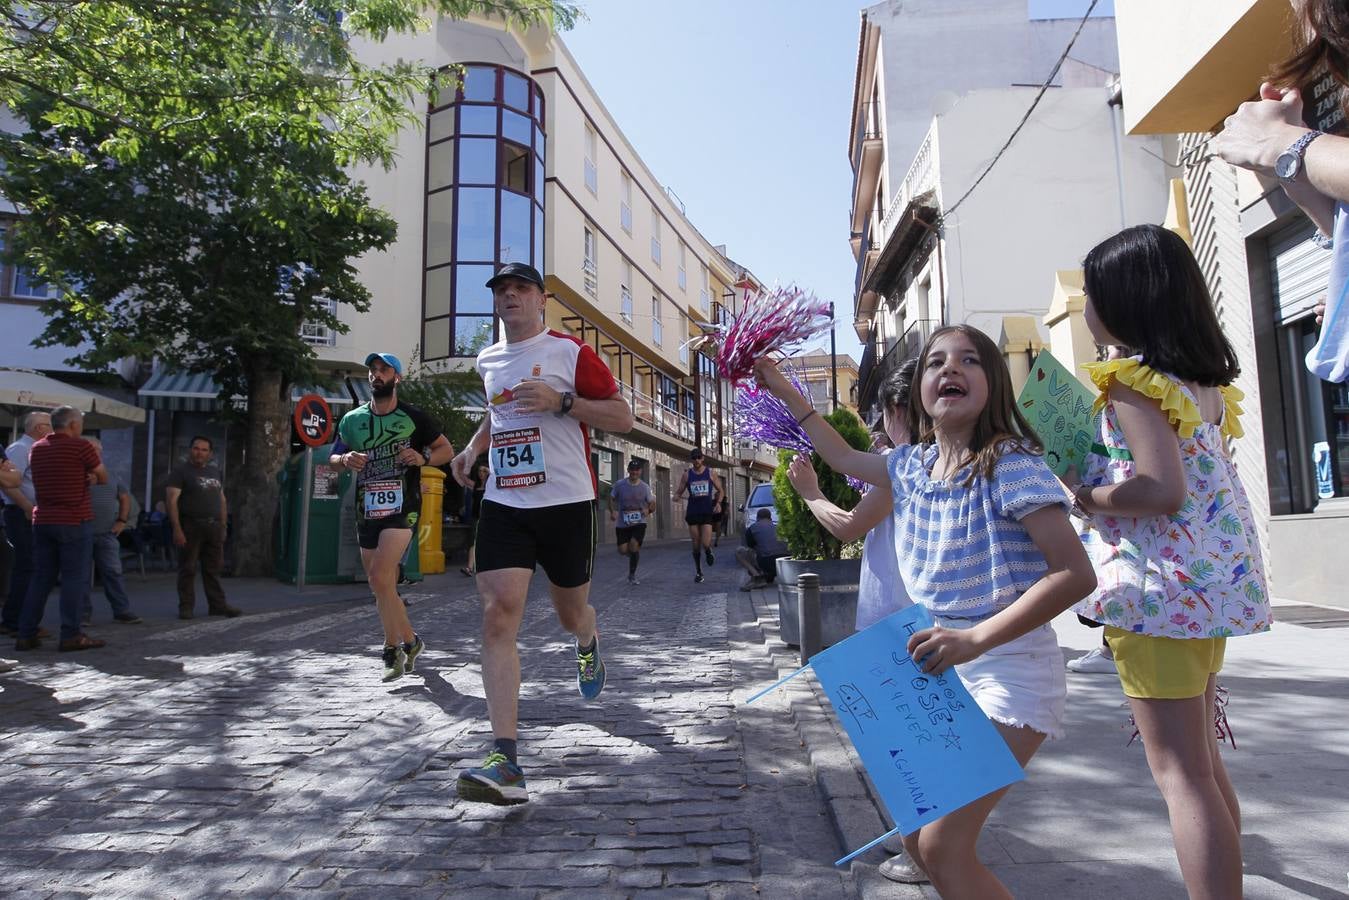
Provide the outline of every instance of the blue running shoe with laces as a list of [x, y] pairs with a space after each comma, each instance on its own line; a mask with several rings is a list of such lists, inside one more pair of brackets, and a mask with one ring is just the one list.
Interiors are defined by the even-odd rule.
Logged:
[[604, 663], [601, 657], [598, 645], [598, 634], [594, 640], [594, 649], [589, 652], [583, 652], [578, 643], [576, 649], [576, 658], [578, 666], [578, 687], [581, 694], [586, 700], [593, 700], [598, 697], [605, 685], [606, 676]]
[[529, 799], [524, 775], [519, 766], [511, 762], [505, 754], [494, 749], [487, 756], [481, 766], [463, 770], [457, 779], [456, 788], [458, 796], [466, 800], [501, 805], [513, 805], [525, 803]]

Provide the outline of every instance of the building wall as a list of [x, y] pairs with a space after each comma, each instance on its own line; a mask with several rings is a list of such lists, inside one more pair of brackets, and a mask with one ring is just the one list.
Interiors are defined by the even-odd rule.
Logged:
[[[1042, 83], [1078, 25], [1078, 19], [1029, 20], [1026, 0], [889, 0], [864, 9], [867, 19], [882, 30], [881, 54], [888, 63], [881, 69], [884, 85], [885, 184], [894, 186], [903, 178], [934, 114], [940, 114], [963, 93], [973, 90]], [[1095, 17], [1086, 24], [1072, 53], [1074, 59], [1112, 73], [1119, 70], [1113, 18]]]
[[[1103, 88], [1073, 88], [1048, 91], [1035, 114], [986, 179], [944, 223], [946, 321], [971, 324], [996, 337], [1004, 314], [1043, 315], [1049, 304], [1056, 271], [1077, 268], [1088, 249], [1126, 224], [1160, 221], [1165, 217], [1167, 169], [1159, 160], [1163, 144], [1155, 137], [1125, 137], [1121, 151], [1125, 189], [1122, 217], [1117, 177], [1112, 114]], [[940, 203], [944, 210], [954, 204], [982, 172], [1004, 135], [1010, 134], [1032, 98], [1033, 88], [970, 92], [936, 120]]]

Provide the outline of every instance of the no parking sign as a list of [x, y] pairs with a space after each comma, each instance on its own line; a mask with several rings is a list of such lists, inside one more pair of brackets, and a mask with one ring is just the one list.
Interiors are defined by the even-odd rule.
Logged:
[[293, 416], [294, 425], [302, 443], [309, 447], [316, 447], [328, 443], [333, 429], [332, 415], [328, 403], [318, 394], [306, 394], [297, 402]]

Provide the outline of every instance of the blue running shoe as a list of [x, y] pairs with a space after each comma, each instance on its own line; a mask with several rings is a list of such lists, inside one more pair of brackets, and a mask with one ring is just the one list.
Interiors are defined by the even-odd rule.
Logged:
[[458, 796], [466, 800], [501, 805], [513, 805], [525, 803], [529, 799], [526, 787], [526, 781], [521, 769], [498, 750], [492, 750], [480, 766], [463, 770], [457, 780], [456, 788]]
[[576, 656], [578, 667], [578, 687], [584, 699], [593, 700], [598, 697], [605, 685], [605, 667], [599, 651], [598, 642], [598, 637], [596, 634], [593, 651], [587, 652], [582, 652], [578, 643], [576, 651]]

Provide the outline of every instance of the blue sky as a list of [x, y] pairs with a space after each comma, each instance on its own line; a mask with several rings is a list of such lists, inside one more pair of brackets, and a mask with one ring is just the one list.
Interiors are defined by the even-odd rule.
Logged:
[[[621, 0], [579, 0], [588, 18], [562, 37], [604, 103], [655, 176], [684, 202], [688, 217], [713, 244], [726, 244], [728, 254], [770, 285], [796, 283], [838, 306], [838, 351], [860, 358], [861, 348], [850, 325], [855, 266], [848, 242], [848, 217], [852, 180], [847, 145], [861, 5], [835, 0], [684, 0], [680, 3]], [[1039, 17], [1081, 16], [1087, 0], [1029, 0], [1030, 14]], [[1109, 14], [1114, 0], [1102, 0], [1096, 12]]]

